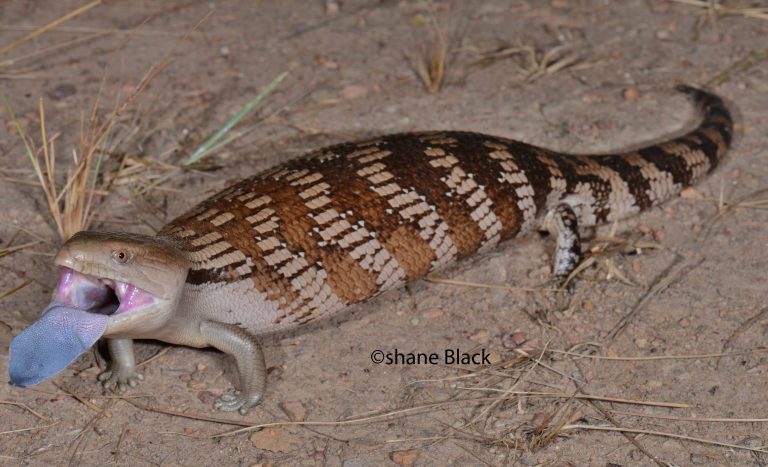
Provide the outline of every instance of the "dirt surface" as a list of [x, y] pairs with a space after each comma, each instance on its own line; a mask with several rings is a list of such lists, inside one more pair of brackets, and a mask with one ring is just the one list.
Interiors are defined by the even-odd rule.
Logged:
[[[58, 273], [51, 260], [59, 240], [7, 112], [0, 130], [0, 248], [41, 241], [0, 258], [0, 293], [27, 284], [0, 300], [0, 464], [15, 465], [599, 465], [767, 465], [768, 455], [752, 451], [768, 444], [766, 420], [744, 423], [708, 419], [767, 417], [768, 354], [759, 351], [767, 334], [768, 211], [741, 206], [716, 219], [718, 201], [761, 200], [768, 176], [768, 61], [730, 71], [713, 89], [738, 109], [737, 141], [727, 162], [702, 184], [661, 208], [618, 224], [615, 235], [629, 242], [656, 243], [659, 247], [600, 255], [578, 283], [570, 310], [555, 312], [543, 292], [495, 290], [422, 281], [385, 295], [336, 318], [264, 340], [270, 380], [265, 401], [245, 417], [215, 412], [211, 403], [237, 380], [233, 362], [221, 353], [146, 342], [138, 346], [139, 361], [164, 352], [142, 367], [146, 381], [119, 399], [95, 383], [98, 367], [90, 351], [53, 379], [26, 390], [6, 385], [9, 341], [37, 317], [47, 302]], [[446, 83], [438, 94], [426, 92], [417, 74], [419, 52], [432, 49], [434, 30], [425, 4], [393, 1], [169, 1], [108, 2], [0, 56], [0, 84], [23, 127], [39, 136], [38, 98], [45, 98], [48, 134], [60, 133], [56, 145], [62, 168], [77, 144], [81, 117], [97, 102], [102, 115], [128, 95], [157, 62], [167, 64], [118, 119], [105, 177], [114, 181], [109, 196], [99, 198], [94, 228], [150, 233], [230, 182], [323, 145], [389, 132], [435, 129], [471, 130], [511, 137], [555, 149], [577, 152], [610, 151], [656, 140], [694, 124], [694, 110], [672, 87], [681, 82], [701, 86], [768, 45], [768, 20], [737, 15], [709, 18], [701, 8], [670, 1], [471, 1], [432, 5], [436, 18], [450, 18]], [[553, 244], [549, 238], [531, 234], [440, 273], [440, 277], [477, 283], [537, 288], [548, 281]], [[142, 190], [153, 177], [167, 173], [158, 162], [177, 165], [279, 73], [291, 72], [255, 115], [241, 124], [252, 131], [207, 160], [218, 169], [179, 173], [149, 190]], [[69, 0], [0, 2], [0, 47], [84, 4]], [[493, 365], [375, 365], [369, 357], [374, 350], [438, 353], [454, 348], [490, 354]], [[549, 72], [532, 76], [531, 56], [516, 49], [535, 50], [539, 62], [551, 50]], [[568, 351], [605, 357], [677, 356], [681, 358], [629, 360], [583, 358], [548, 351]], [[263, 422], [266, 429], [216, 438], [210, 436]], [[666, 436], [599, 431], [595, 427], [663, 432]], [[587, 399], [584, 395], [630, 399], [636, 404]], [[732, 448], [687, 440], [683, 436], [736, 445]], [[148, 162], [141, 171], [119, 171], [121, 162], [136, 169], [139, 160]], [[728, 1], [731, 6], [765, 5], [759, 1]], [[682, 358], [722, 352], [742, 352], [718, 357]], [[662, 403], [686, 404], [684, 409], [657, 406]], [[284, 424], [291, 421], [325, 421], [321, 424]], [[611, 225], [593, 235], [611, 235]], [[627, 315], [626, 326], [612, 333]]]

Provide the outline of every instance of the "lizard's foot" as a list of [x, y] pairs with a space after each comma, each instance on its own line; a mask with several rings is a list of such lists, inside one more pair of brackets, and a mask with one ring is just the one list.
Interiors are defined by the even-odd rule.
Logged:
[[108, 369], [98, 375], [98, 380], [101, 381], [104, 388], [117, 393], [123, 393], [130, 387], [136, 387], [140, 381], [144, 379], [142, 374], [137, 372], [135, 368], [126, 368], [115, 365], [111, 365]]
[[250, 408], [260, 403], [262, 399], [262, 393], [244, 393], [241, 391], [234, 390], [221, 396], [214, 406], [217, 410], [228, 412], [237, 410], [241, 415], [245, 415]]
[[580, 236], [578, 230], [578, 217], [572, 205], [576, 200], [569, 202], [563, 200], [547, 213], [543, 222], [543, 227], [551, 233], [556, 239], [556, 249], [553, 270], [554, 277], [549, 286], [558, 290], [550, 292], [550, 296], [556, 309], [561, 310], [569, 308], [574, 290], [574, 278], [568, 279], [578, 267], [582, 257]]

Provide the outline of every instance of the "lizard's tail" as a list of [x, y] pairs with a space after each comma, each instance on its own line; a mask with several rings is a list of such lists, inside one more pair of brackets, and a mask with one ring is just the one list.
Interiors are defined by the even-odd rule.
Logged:
[[[692, 98], [702, 115], [700, 124], [690, 131], [674, 138], [623, 153], [593, 157], [556, 154], [552, 159], [561, 171], [565, 180], [565, 197], [572, 196], [593, 200], [579, 217], [580, 225], [591, 225], [623, 218], [657, 205], [673, 197], [683, 189], [696, 183], [713, 170], [723, 160], [733, 138], [733, 121], [730, 112], [721, 98], [708, 92], [686, 85], [681, 85], [676, 88]], [[622, 191], [622, 184], [615, 180], [620, 177], [628, 194]]]
[[[675, 185], [669, 188], [665, 183], [651, 184], [651, 191], [655, 191], [655, 196], [641, 207], [646, 208], [664, 201], [684, 188], [695, 184], [707, 174], [713, 171], [723, 159], [732, 141], [733, 133], [733, 121], [730, 112], [721, 98], [706, 91], [685, 85], [679, 85], [676, 89], [692, 98], [702, 115], [702, 120], [696, 128], [674, 139], [640, 149], [636, 152], [659, 172], [652, 179], [662, 179], [669, 176]], [[629, 154], [623, 157], [634, 157]], [[653, 180], [645, 180], [649, 183]]]
[[721, 98], [706, 91], [686, 85], [678, 85], [675, 89], [686, 94], [692, 99], [703, 114], [703, 119], [699, 126], [681, 138], [686, 141], [691, 142], [698, 140], [699, 144], [703, 146], [715, 145], [716, 150], [703, 150], [709, 159], [709, 173], [713, 170], [723, 158], [732, 141], [733, 135], [733, 120], [729, 110]]

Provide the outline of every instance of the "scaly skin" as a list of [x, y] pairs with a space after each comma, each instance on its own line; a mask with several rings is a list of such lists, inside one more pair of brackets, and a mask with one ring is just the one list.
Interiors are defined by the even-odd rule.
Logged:
[[235, 357], [241, 377], [240, 391], [223, 397], [216, 405], [218, 409], [245, 412], [262, 399], [265, 383], [265, 366], [257, 335], [296, 326], [341, 310], [520, 233], [544, 225], [557, 239], [554, 274], [561, 280], [578, 264], [581, 255], [578, 228], [623, 218], [664, 202], [714, 169], [731, 143], [732, 120], [720, 98], [682, 85], [702, 110], [705, 118], [697, 128], [675, 139], [627, 153], [592, 157], [561, 154], [508, 139], [466, 132], [406, 133], [325, 148], [245, 180], [208, 199], [161, 230], [156, 237], [100, 232], [79, 232], [63, 246], [55, 260], [58, 265], [118, 284], [131, 284], [155, 299], [110, 316], [104, 336], [111, 340], [112, 367], [100, 377], [106, 386], [122, 389], [142, 379], [135, 369], [130, 339], [147, 338], [196, 347], [212, 346]]

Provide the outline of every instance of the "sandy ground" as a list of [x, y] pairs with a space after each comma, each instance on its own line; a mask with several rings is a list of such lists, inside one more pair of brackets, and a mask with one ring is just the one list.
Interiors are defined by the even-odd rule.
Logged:
[[[764, 201], [768, 166], [768, 61], [732, 70], [714, 89], [739, 110], [738, 139], [726, 164], [686, 196], [617, 226], [617, 236], [627, 241], [658, 244], [635, 255], [613, 250], [582, 275], [570, 310], [554, 313], [541, 292], [493, 290], [422, 281], [300, 331], [267, 338], [265, 348], [270, 375], [266, 400], [245, 417], [215, 412], [211, 404], [237, 377], [233, 363], [223, 354], [146, 342], [139, 345], [139, 361], [164, 352], [142, 367], [147, 380], [120, 399], [96, 385], [96, 360], [90, 352], [50, 381], [26, 390], [7, 386], [8, 344], [44, 308], [58, 273], [51, 261], [59, 240], [23, 152], [6, 112], [0, 130], [0, 248], [41, 242], [0, 258], [0, 293], [27, 284], [0, 301], [0, 464], [13, 465], [599, 465], [767, 465], [768, 455], [752, 451], [768, 444], [766, 422], [711, 421], [767, 416], [768, 356], [760, 350], [768, 331], [767, 212], [744, 205], [716, 219], [718, 199]], [[89, 112], [99, 94], [102, 115], [129, 94], [156, 62], [168, 63], [119, 118], [105, 176], [114, 178], [120, 165], [141, 160], [176, 165], [284, 69], [291, 73], [255, 115], [241, 123], [253, 131], [209, 159], [216, 170], [184, 172], [141, 194], [150, 178], [165, 173], [157, 164], [115, 180], [110, 196], [98, 200], [94, 227], [150, 233], [197, 202], [236, 179], [323, 145], [382, 133], [430, 129], [461, 129], [497, 134], [556, 149], [578, 152], [609, 151], [652, 141], [691, 125], [696, 116], [688, 102], [672, 90], [676, 83], [703, 85], [768, 44], [768, 20], [736, 15], [707, 19], [699, 8], [671, 1], [455, 1], [449, 11], [451, 44], [445, 85], [439, 94], [427, 93], [415, 72], [420, 50], [430, 50], [434, 33], [424, 4], [393, 1], [110, 1], [0, 56], [0, 84], [23, 127], [38, 136], [38, 98], [45, 98], [49, 134], [60, 133], [56, 145], [62, 166], [77, 145], [81, 111]], [[532, 234], [441, 273], [441, 277], [477, 283], [536, 288], [547, 281], [553, 244], [548, 237]], [[0, 2], [0, 46], [86, 3], [67, 0]], [[490, 352], [493, 365], [375, 365], [369, 358], [374, 349], [441, 353], [448, 348]], [[549, 73], [530, 77], [531, 63], [516, 47], [531, 47], [539, 61], [552, 49]], [[264, 422], [268, 428], [222, 437], [211, 436]], [[730, 6], [766, 5], [759, 1], [727, 1]], [[433, 6], [438, 18], [446, 17], [446, 3]], [[666, 433], [621, 435], [619, 429]], [[564, 355], [567, 350], [611, 360]], [[290, 421], [320, 421], [324, 424], [294, 424]], [[593, 234], [609, 236], [610, 225]], [[625, 398], [629, 404], [599, 398]]]

